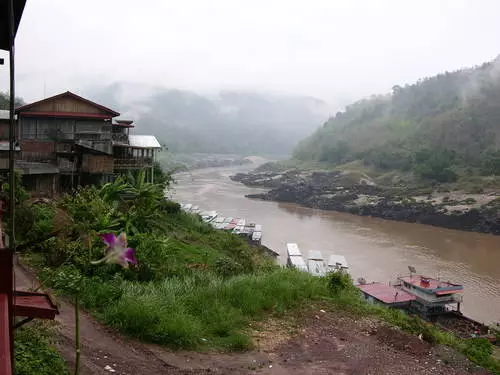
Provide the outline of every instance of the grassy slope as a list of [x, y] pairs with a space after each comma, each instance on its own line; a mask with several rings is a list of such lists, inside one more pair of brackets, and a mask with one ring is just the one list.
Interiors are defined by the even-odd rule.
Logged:
[[[450, 345], [465, 353], [478, 363], [496, 371], [500, 366], [490, 356], [491, 347], [481, 342], [465, 342], [400, 312], [368, 305], [360, 299], [359, 293], [347, 278], [317, 278], [305, 273], [281, 268], [273, 264], [258, 250], [239, 237], [213, 229], [197, 216], [175, 211], [175, 205], [165, 203], [161, 194], [159, 200], [161, 204], [150, 206], [148, 199], [154, 196], [148, 186], [141, 186], [141, 198], [126, 202], [116, 201], [109, 189], [80, 191], [75, 197], [67, 197], [59, 206], [64, 207], [71, 217], [64, 221], [65, 231], [56, 239], [50, 240], [30, 250], [29, 259], [41, 269], [40, 276], [48, 286], [56, 286], [61, 294], [68, 293], [67, 283], [82, 277], [80, 296], [83, 306], [101, 321], [126, 335], [175, 348], [241, 350], [252, 348], [250, 322], [272, 316], [284, 316], [293, 309], [302, 308], [312, 301], [328, 301], [333, 307], [345, 309], [353, 314], [377, 316], [412, 333], [422, 334], [427, 340]], [[123, 222], [136, 230], [129, 238], [129, 245], [136, 247], [139, 266], [125, 271], [116, 265], [89, 266], [88, 259], [99, 259], [104, 248], [96, 233], [110, 225], [115, 227]], [[31, 209], [36, 221], [29, 229], [34, 234], [58, 221], [52, 207], [37, 206]], [[145, 225], [143, 213], [149, 207], [153, 207], [154, 220]], [[136, 204], [142, 205], [140, 218], [127, 216], [129, 212], [136, 212]], [[88, 231], [82, 234], [81, 227]], [[194, 263], [202, 267], [191, 267]], [[85, 233], [93, 233], [89, 238]]]
[[[121, 292], [119, 297], [104, 304], [96, 302], [94, 292], [97, 288], [102, 291], [104, 287], [95, 285], [90, 281], [84, 294], [84, 303], [89, 308], [93, 308], [104, 322], [124, 333], [140, 339], [173, 347], [195, 349], [213, 348], [231, 350], [239, 350], [251, 348], [253, 344], [249, 335], [248, 324], [253, 320], [261, 319], [268, 314], [283, 314], [289, 309], [299, 306], [309, 300], [317, 299], [328, 295], [325, 280], [314, 279], [309, 275], [289, 270], [278, 270], [270, 272], [264, 272], [225, 278], [207, 272], [185, 277], [169, 279], [159, 282], [140, 284], [129, 282], [123, 282], [117, 286]], [[113, 294], [113, 287], [103, 293]]]

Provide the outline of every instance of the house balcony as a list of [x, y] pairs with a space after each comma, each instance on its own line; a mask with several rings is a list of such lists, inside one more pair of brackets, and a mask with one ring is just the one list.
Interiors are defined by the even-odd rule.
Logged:
[[113, 133], [111, 138], [114, 145], [115, 144], [129, 145], [129, 138], [127, 134], [119, 133]]
[[153, 165], [153, 157], [130, 157], [128, 158], [114, 158], [114, 169], [130, 169], [151, 168]]
[[74, 143], [77, 145], [86, 148], [90, 150], [101, 152], [101, 153], [112, 154], [113, 151], [112, 147], [112, 143], [109, 141], [96, 141], [82, 140], [78, 140]]

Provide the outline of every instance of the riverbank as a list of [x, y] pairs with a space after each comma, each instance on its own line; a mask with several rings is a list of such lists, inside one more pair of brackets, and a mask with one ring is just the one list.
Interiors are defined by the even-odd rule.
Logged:
[[[460, 373], [461, 368], [443, 361], [443, 367], [437, 365], [438, 358], [418, 352], [405, 357], [407, 348], [394, 352], [391, 348], [401, 342], [418, 341], [420, 333], [429, 350], [439, 344], [453, 348], [479, 365], [496, 371], [499, 365], [490, 355], [491, 345], [458, 338], [422, 321], [396, 311], [369, 305], [362, 300], [349, 279], [337, 284], [334, 278], [318, 278], [303, 272], [280, 268], [237, 236], [213, 229], [198, 216], [181, 212], [178, 204], [164, 200], [162, 187], [144, 183], [134, 188], [133, 181], [119, 180], [112, 184], [84, 189], [51, 205], [25, 203], [24, 209], [31, 210], [35, 221], [30, 234], [43, 233], [42, 229], [55, 226], [64, 215], [66, 226], [55, 237], [27, 250], [24, 259], [39, 270], [38, 276], [45, 287], [52, 287], [62, 300], [77, 293], [80, 306], [90, 315], [82, 314], [89, 323], [80, 332], [94, 332], [97, 336], [84, 338], [84, 355], [91, 356], [102, 343], [120, 337], [117, 332], [144, 343], [160, 361], [151, 360], [146, 351], [136, 359], [117, 355], [131, 349], [129, 345], [117, 343], [109, 354], [121, 359], [110, 364], [104, 350], [87, 363], [120, 369], [146, 365], [141, 373], [159, 373], [170, 366], [170, 360], [183, 361], [172, 352], [156, 346], [211, 352], [214, 363], [223, 363], [221, 352], [260, 352], [261, 344], [288, 334], [272, 357], [267, 352], [265, 365], [283, 369], [282, 373], [304, 373], [310, 366], [303, 367], [304, 358], [311, 358], [318, 371], [339, 370], [359, 371], [358, 363], [362, 363], [364, 372], [399, 373], [402, 369], [394, 364], [424, 360], [424, 365], [416, 364], [413, 373], [421, 374], [438, 373]], [[90, 265], [88, 260], [99, 259], [104, 247], [98, 234], [123, 229], [129, 232], [129, 243], [136, 251], [138, 264], [125, 270], [116, 265]], [[228, 354], [224, 358], [240, 358], [230, 365], [209, 366], [204, 368], [219, 368], [221, 373], [251, 374], [262, 366], [255, 356], [255, 366], [245, 367], [239, 354]], [[382, 332], [366, 342], [361, 321], [373, 321], [373, 332]], [[361, 344], [370, 346], [361, 362], [350, 353]], [[72, 331], [71, 314], [66, 307], [63, 335]], [[338, 330], [331, 330], [332, 323], [343, 321]], [[62, 351], [75, 347], [70, 339]], [[77, 285], [78, 289], [67, 289], [68, 281]], [[399, 335], [401, 329], [417, 336]], [[388, 345], [380, 349], [382, 339], [387, 339]], [[300, 343], [306, 341], [311, 349], [303, 348]], [[190, 353], [191, 358], [203, 357], [198, 353]], [[294, 332], [280, 331], [283, 325]], [[475, 367], [461, 356], [467, 366]], [[324, 315], [325, 325], [318, 324]], [[332, 367], [339, 363], [343, 364], [341, 368]], [[332, 357], [327, 363], [322, 358]]]
[[306, 207], [344, 212], [362, 216], [369, 216], [392, 220], [425, 224], [452, 229], [485, 233], [500, 234], [500, 199], [496, 193], [468, 194], [459, 191], [447, 192], [437, 192], [430, 189], [405, 189], [394, 187], [386, 187], [378, 185], [367, 176], [347, 172], [335, 171], [318, 172], [294, 170], [283, 172], [262, 172], [240, 173], [231, 176], [232, 180], [245, 184], [246, 186], [268, 188], [267, 192], [246, 195], [247, 197], [280, 202], [296, 203]]
[[[475, 365], [454, 349], [441, 345], [433, 345], [405, 332], [388, 326], [381, 320], [373, 316], [362, 317], [328, 303], [314, 303], [301, 309], [287, 312], [286, 319], [272, 317], [259, 322], [254, 322], [249, 329], [252, 339], [256, 344], [255, 348], [247, 352], [226, 353], [214, 352], [172, 351], [166, 348], [122, 337], [114, 331], [101, 325], [83, 310], [80, 315], [81, 333], [81, 375], [100, 375], [113, 372], [117, 374], [172, 374], [181, 375], [210, 373], [247, 375], [256, 374], [310, 374], [312, 370], [319, 373], [329, 372], [399, 374], [404, 371], [409, 371], [413, 374], [488, 374], [488, 372]], [[65, 301], [59, 301], [61, 313], [58, 317], [57, 349], [72, 369], [74, 357], [74, 318], [73, 307]], [[16, 268], [16, 283], [22, 288], [28, 288], [38, 284], [26, 267]], [[69, 373], [62, 367], [55, 367], [43, 374], [64, 374]], [[42, 373], [39, 368], [31, 368], [31, 372], [18, 368], [20, 374]], [[359, 355], [359, 346], [363, 347], [363, 352]]]

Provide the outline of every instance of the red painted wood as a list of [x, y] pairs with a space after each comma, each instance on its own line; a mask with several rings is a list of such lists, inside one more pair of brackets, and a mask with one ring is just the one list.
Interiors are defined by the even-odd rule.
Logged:
[[53, 303], [48, 295], [43, 293], [16, 291], [14, 297], [14, 312], [15, 316], [46, 319], [54, 319], [56, 314], [58, 314], [57, 306]]
[[110, 119], [111, 117], [110, 115], [96, 114], [89, 113], [71, 112], [42, 112], [40, 111], [34, 112], [20, 112], [20, 116], [25, 117], [47, 117], [70, 118], [81, 118], [104, 119]]
[[[11, 374], [12, 370], [13, 352], [13, 316], [12, 312], [13, 296], [13, 252], [5, 248], [0, 250], [0, 293], [2, 300], [2, 306], [0, 312], [0, 340], [1, 344], [0, 353], [0, 363], [0, 374]], [[6, 361], [9, 367], [7, 370], [3, 367]]]
[[11, 333], [9, 321], [9, 300], [8, 295], [4, 293], [0, 293], [0, 374], [10, 375], [12, 374], [11, 351]]

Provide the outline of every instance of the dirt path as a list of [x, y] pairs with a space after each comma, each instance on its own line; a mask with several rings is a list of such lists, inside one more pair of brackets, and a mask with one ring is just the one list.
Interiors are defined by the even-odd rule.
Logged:
[[[167, 349], [126, 339], [99, 324], [86, 313], [80, 313], [81, 327], [82, 362], [81, 375], [126, 374], [130, 375], [189, 374], [271, 374], [275, 375], [296, 374], [312, 375], [329, 374], [361, 374], [365, 375], [416, 374], [489, 374], [485, 371], [475, 369], [466, 360], [447, 348], [431, 347], [417, 338], [383, 326], [379, 323], [366, 319], [357, 321], [343, 314], [328, 312], [326, 307], [311, 307], [311, 312], [301, 316], [290, 323], [271, 320], [259, 326], [255, 334], [258, 350], [242, 353], [225, 354], [219, 353], [201, 353], [181, 351], [174, 352]], [[60, 301], [60, 314], [57, 318], [60, 334], [58, 349], [72, 367], [73, 362], [74, 332], [74, 310], [70, 304]], [[16, 287], [20, 289], [35, 287], [32, 275], [23, 268], [16, 267]]]

